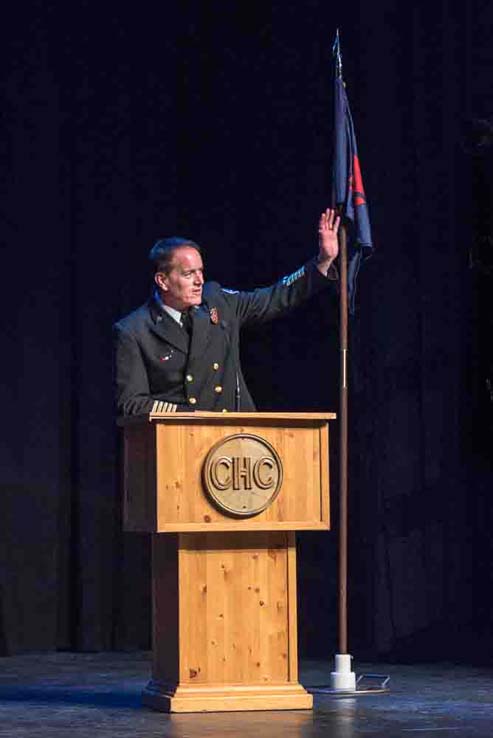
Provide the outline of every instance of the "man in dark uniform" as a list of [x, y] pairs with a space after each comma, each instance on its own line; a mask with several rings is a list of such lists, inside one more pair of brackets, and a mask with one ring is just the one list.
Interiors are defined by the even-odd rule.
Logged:
[[239, 356], [239, 330], [244, 326], [268, 321], [282, 315], [338, 278], [333, 264], [338, 252], [337, 234], [340, 219], [329, 209], [319, 217], [319, 254], [296, 272], [272, 286], [247, 292], [238, 292], [224, 289], [216, 282], [204, 282], [203, 264], [199, 246], [191, 241], [177, 237], [158, 241], [149, 254], [155, 268], [155, 290], [149, 301], [115, 325], [116, 345], [116, 395], [119, 414], [128, 415], [158, 411], [207, 410], [216, 411], [254, 411], [255, 407], [242, 374]]

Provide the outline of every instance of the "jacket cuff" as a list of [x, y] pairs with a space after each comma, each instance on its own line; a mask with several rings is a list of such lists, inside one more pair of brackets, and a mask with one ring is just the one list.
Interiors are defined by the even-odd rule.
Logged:
[[333, 281], [339, 281], [339, 273], [334, 260], [324, 275], [318, 268], [317, 262], [317, 258], [315, 257], [306, 265], [312, 268], [313, 272], [319, 275], [320, 280], [326, 283], [326, 280]]

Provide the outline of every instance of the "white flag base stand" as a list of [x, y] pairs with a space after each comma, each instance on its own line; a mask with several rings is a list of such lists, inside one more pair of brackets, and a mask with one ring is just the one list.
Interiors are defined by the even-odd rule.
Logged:
[[368, 673], [359, 675], [357, 679], [355, 674], [351, 669], [351, 663], [352, 657], [348, 654], [335, 654], [335, 669], [331, 674], [330, 686], [321, 685], [305, 686], [308, 692], [315, 694], [322, 694], [327, 696], [341, 698], [346, 697], [375, 694], [381, 694], [388, 693], [390, 677], [387, 675]]
[[356, 692], [356, 675], [351, 669], [351, 661], [352, 657], [348, 654], [335, 654], [335, 670], [331, 674], [331, 689], [337, 692]]

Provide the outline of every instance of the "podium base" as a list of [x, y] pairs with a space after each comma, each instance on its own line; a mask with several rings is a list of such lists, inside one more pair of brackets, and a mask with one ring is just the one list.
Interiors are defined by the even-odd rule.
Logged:
[[164, 684], [151, 680], [143, 692], [143, 704], [155, 710], [165, 712], [182, 713], [205, 712], [249, 711], [264, 710], [310, 710], [313, 706], [313, 697], [300, 684], [286, 685], [260, 685], [244, 686], [230, 685], [195, 687], [179, 686], [174, 688]]

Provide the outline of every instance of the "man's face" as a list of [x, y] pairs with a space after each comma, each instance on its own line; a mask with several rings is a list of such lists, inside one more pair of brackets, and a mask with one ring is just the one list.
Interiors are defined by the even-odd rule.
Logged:
[[154, 279], [160, 289], [163, 302], [179, 311], [183, 311], [191, 307], [200, 305], [202, 301], [202, 289], [204, 282], [202, 257], [194, 247], [184, 246], [178, 248], [174, 253], [169, 273], [157, 272]]

